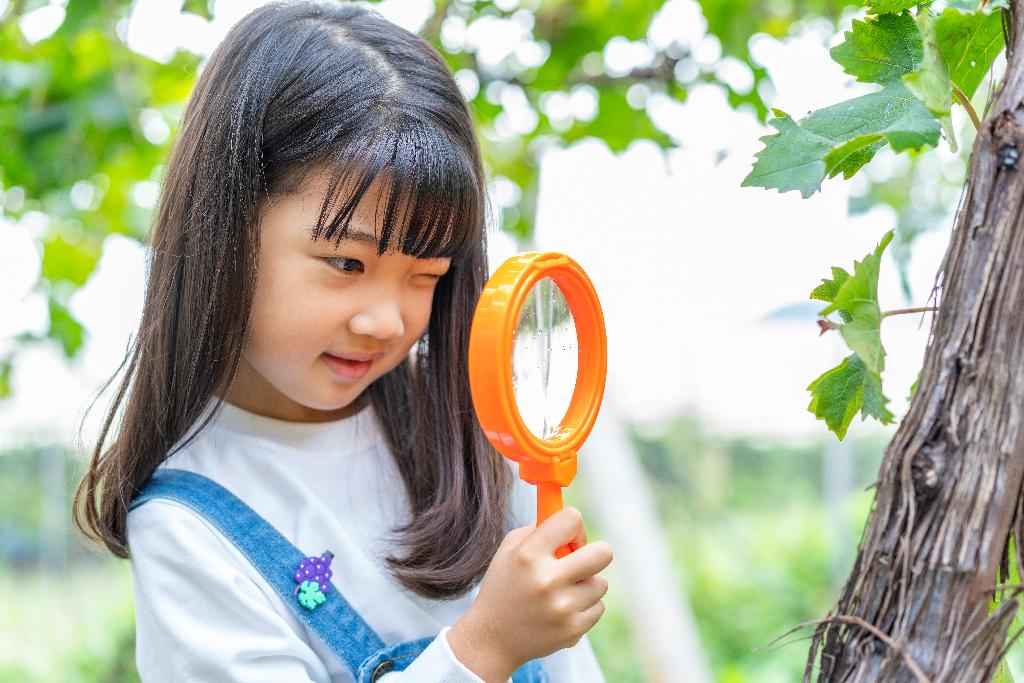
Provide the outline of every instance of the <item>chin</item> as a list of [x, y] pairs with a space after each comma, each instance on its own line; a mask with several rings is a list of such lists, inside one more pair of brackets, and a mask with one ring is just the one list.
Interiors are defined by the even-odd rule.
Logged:
[[335, 382], [329, 382], [317, 388], [320, 390], [296, 400], [310, 409], [327, 412], [336, 411], [343, 409], [359, 399], [366, 387], [362, 382], [355, 384], [348, 383], [341, 385]]

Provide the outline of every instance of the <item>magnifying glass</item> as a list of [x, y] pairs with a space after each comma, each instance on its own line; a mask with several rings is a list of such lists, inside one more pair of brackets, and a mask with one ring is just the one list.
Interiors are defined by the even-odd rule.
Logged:
[[[577, 453], [594, 425], [603, 397], [607, 367], [607, 347], [603, 314], [593, 285], [583, 269], [572, 258], [557, 252], [527, 252], [507, 259], [487, 281], [476, 307], [469, 342], [469, 369], [472, 398], [479, 422], [491, 444], [505, 457], [519, 463], [519, 478], [537, 486], [537, 525], [563, 507], [562, 488], [569, 485], [577, 472]], [[556, 550], [556, 557], [563, 557], [572, 551], [567, 543]]]

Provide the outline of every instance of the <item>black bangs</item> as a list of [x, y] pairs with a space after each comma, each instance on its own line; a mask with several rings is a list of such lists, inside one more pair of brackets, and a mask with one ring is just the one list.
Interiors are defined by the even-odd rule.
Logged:
[[[466, 153], [452, 137], [439, 128], [401, 114], [361, 140], [356, 135], [345, 139], [329, 161], [331, 174], [325, 199], [312, 238], [332, 240], [337, 244], [346, 236], [351, 216], [374, 181], [383, 174], [382, 182], [390, 185], [379, 194], [379, 201], [387, 200], [383, 227], [379, 233], [378, 254], [395, 249], [418, 258], [458, 258], [479, 238], [482, 227], [483, 199], [480, 184]], [[326, 223], [331, 207], [339, 206], [339, 198], [343, 198], [340, 210]]]

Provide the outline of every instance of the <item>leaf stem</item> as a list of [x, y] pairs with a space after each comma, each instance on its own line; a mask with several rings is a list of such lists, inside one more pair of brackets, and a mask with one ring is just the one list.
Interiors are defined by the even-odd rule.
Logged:
[[896, 315], [917, 313], [930, 312], [937, 312], [939, 307], [917, 307], [915, 308], [898, 309], [882, 312], [881, 317], [882, 319], [891, 315]]
[[971, 119], [976, 131], [980, 130], [982, 124], [974, 108], [969, 99], [957, 85], [953, 82], [952, 87], [952, 93], [959, 103], [964, 107]]
[[[892, 315], [897, 315], [930, 312], [937, 312], [939, 307], [917, 307], [913, 308], [897, 309], [881, 312], [880, 317], [883, 319]], [[824, 335], [827, 331], [843, 327], [843, 323], [839, 323], [826, 319], [818, 319], [817, 323], [819, 327], [819, 336]]]
[[826, 319], [819, 319], [817, 323], [819, 327], [819, 336], [823, 335], [826, 332], [831, 329], [839, 329], [842, 325]]

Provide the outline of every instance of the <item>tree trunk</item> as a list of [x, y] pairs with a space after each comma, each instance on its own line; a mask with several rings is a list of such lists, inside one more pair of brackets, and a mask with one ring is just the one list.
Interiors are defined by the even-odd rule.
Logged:
[[965, 190], [940, 272], [940, 307], [932, 325], [918, 390], [883, 458], [876, 484], [876, 497], [852, 570], [836, 606], [815, 630], [804, 679], [810, 681], [817, 660], [820, 681], [932, 681], [936, 683], [969, 683], [989, 681], [998, 666], [1017, 605], [1015, 588], [1008, 589], [999, 607], [988, 612], [997, 582], [1005, 579], [1011, 552], [1018, 566], [1024, 565], [1024, 506], [1021, 499], [1024, 462], [1024, 170], [1000, 152], [1007, 145], [1024, 152], [1024, 47], [1021, 43], [1024, 0], [1013, 0], [1003, 19], [1007, 35], [1007, 71], [997, 94], [991, 99], [973, 147]]

